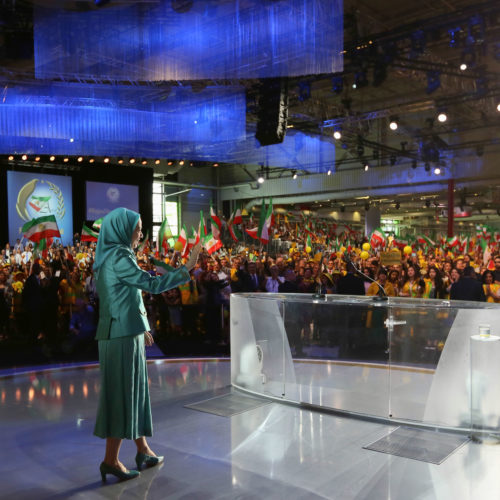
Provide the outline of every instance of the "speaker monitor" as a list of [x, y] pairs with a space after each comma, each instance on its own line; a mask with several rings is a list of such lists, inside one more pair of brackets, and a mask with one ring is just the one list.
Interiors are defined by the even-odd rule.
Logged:
[[288, 111], [288, 83], [286, 79], [280, 78], [265, 79], [261, 81], [258, 97], [257, 126], [255, 136], [262, 146], [282, 143], [285, 137], [287, 125]]

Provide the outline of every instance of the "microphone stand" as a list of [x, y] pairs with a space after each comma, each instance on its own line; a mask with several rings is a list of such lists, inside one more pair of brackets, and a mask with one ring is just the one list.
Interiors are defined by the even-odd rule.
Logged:
[[373, 300], [378, 301], [384, 301], [388, 300], [388, 297], [386, 292], [384, 288], [375, 280], [369, 276], [364, 273], [358, 268], [356, 266], [348, 256], [346, 259], [347, 263], [352, 265], [353, 269], [359, 274], [360, 274], [365, 277], [370, 281], [373, 283], [376, 283], [379, 289], [377, 296], [373, 296]]

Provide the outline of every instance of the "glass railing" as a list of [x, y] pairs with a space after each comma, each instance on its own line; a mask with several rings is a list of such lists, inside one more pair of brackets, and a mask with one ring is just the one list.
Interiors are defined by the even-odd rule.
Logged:
[[[354, 414], [438, 428], [450, 428], [469, 432], [473, 426], [483, 432], [500, 434], [500, 397], [493, 397], [498, 391], [498, 378], [490, 379], [499, 371], [500, 362], [493, 363], [494, 355], [486, 356], [500, 347], [495, 338], [500, 335], [500, 305], [474, 302], [394, 298], [383, 300], [377, 298], [335, 295], [319, 296], [300, 294], [255, 294], [232, 294], [231, 299], [231, 381], [234, 386], [255, 393], [297, 403], [304, 403]], [[475, 344], [471, 337], [477, 336], [480, 323], [490, 325], [491, 336], [479, 338]]]

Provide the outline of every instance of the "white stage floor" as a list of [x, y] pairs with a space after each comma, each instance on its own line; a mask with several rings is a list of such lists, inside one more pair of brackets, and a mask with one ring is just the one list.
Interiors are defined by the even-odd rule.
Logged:
[[[0, 498], [17, 500], [122, 498], [127, 499], [295, 499], [412, 499], [487, 500], [500, 498], [500, 447], [470, 443], [460, 448], [439, 466], [362, 449], [390, 432], [396, 427], [304, 410], [293, 406], [274, 403], [227, 418], [184, 408], [185, 404], [200, 401], [230, 391], [230, 360], [158, 360], [149, 366], [155, 435], [150, 440], [153, 449], [167, 459], [163, 466], [145, 470], [138, 479], [119, 483], [109, 475], [106, 485], [101, 482], [98, 467], [103, 456], [104, 442], [92, 435], [98, 392], [98, 369], [96, 365], [59, 370], [35, 371], [0, 378]], [[127, 467], [134, 467], [135, 445], [125, 441], [119, 457]], [[365, 376], [370, 368], [359, 366]]]

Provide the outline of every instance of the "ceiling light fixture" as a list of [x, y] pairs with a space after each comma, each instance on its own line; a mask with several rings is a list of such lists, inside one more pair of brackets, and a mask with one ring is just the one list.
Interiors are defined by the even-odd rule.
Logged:
[[447, 117], [446, 113], [442, 112], [440, 112], [437, 117], [439, 122], [443, 123], [447, 121]]
[[55, 159], [55, 155], [54, 157], [53, 155], [49, 157], [49, 159], [52, 163]]
[[77, 158], [78, 163], [79, 162], [82, 162], [83, 161], [83, 157], [81, 156]]
[[394, 131], [398, 129], [398, 124], [397, 117], [393, 117], [395, 116], [391, 117], [390, 118], [389, 128], [393, 131]]
[[136, 158], [130, 158], [129, 161], [130, 164], [134, 164], [136, 160], [134, 159]]
[[25, 154], [21, 156], [21, 159], [24, 161], [26, 161], [28, 157], [27, 156], [26, 154]]
[[434, 170], [434, 174], [436, 175], [440, 175], [441, 174], [441, 170], [440, 167], [436, 167]]
[[103, 163], [109, 163], [110, 160], [109, 157], [105, 157], [103, 161], [105, 162]]
[[297, 179], [297, 175], [296, 170], [292, 170], [292, 177], [293, 179]]
[[460, 68], [461, 71], [465, 71], [467, 68], [467, 64], [465, 63], [461, 63], [459, 68]]
[[340, 131], [341, 130], [335, 130], [333, 135], [334, 139], [339, 140], [341, 139], [342, 135]]
[[329, 169], [327, 173], [327, 175], [329, 175], [330, 177], [331, 173], [331, 169]]

